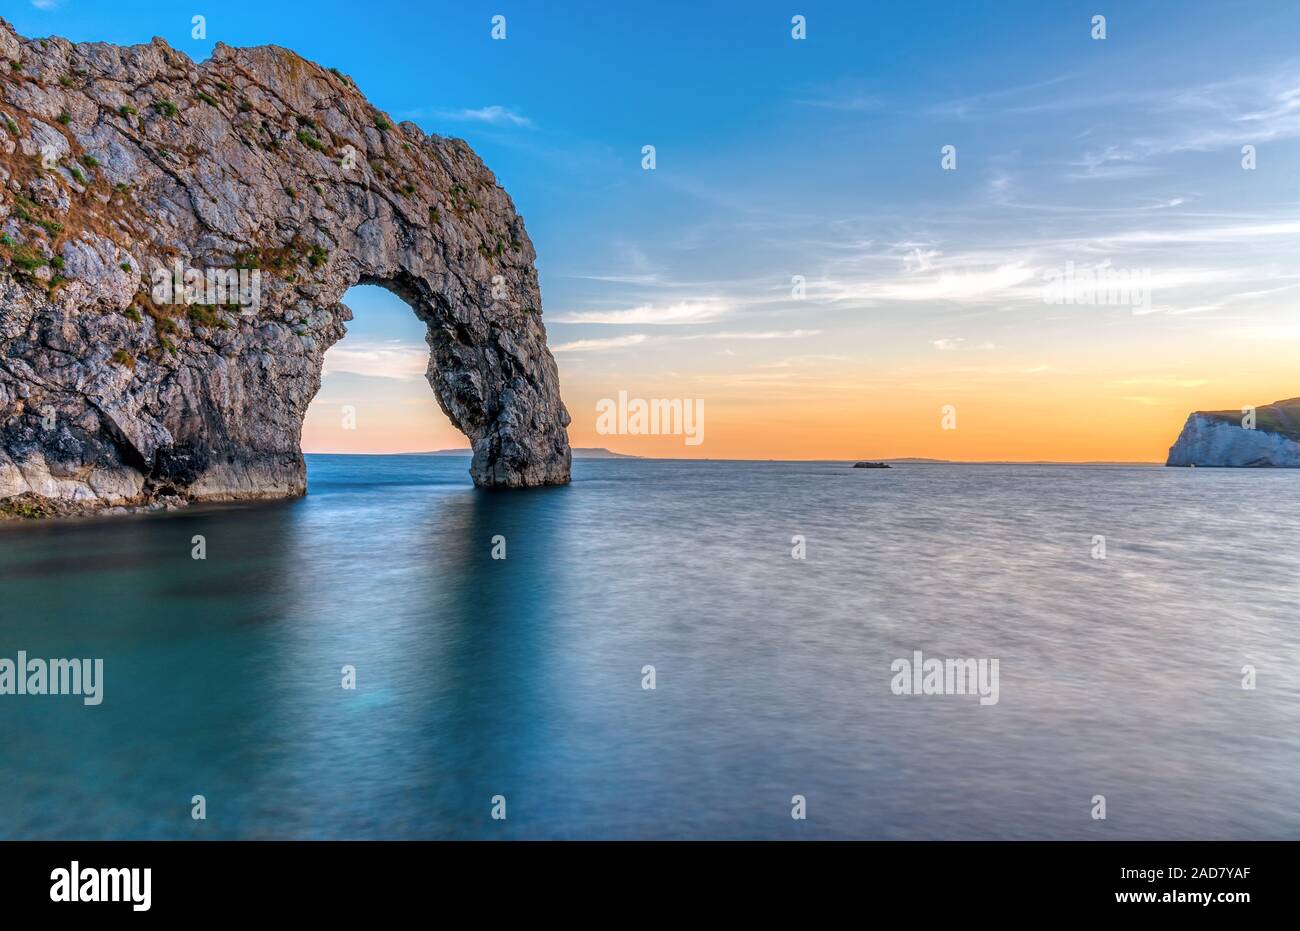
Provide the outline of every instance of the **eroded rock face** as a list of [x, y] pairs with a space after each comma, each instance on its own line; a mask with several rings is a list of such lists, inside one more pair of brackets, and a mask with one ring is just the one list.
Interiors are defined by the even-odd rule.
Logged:
[[1177, 440], [1170, 449], [1167, 466], [1254, 467], [1300, 468], [1300, 397], [1259, 407], [1255, 412], [1254, 427], [1249, 429], [1243, 427], [1244, 411], [1195, 412], [1189, 416]]
[[[533, 247], [510, 198], [464, 141], [423, 134], [413, 123], [394, 124], [367, 102], [350, 80], [278, 47], [235, 49], [218, 45], [211, 59], [198, 66], [161, 40], [134, 47], [23, 39], [0, 19], [0, 508], [41, 513], [156, 502], [294, 496], [305, 491], [305, 469], [299, 446], [303, 415], [320, 385], [322, 354], [343, 335], [351, 313], [339, 300], [356, 283], [380, 284], [404, 298], [427, 327], [430, 382], [447, 416], [472, 441], [472, 479], [482, 486], [527, 486], [568, 482], [570, 457], [556, 365], [546, 345]], [[240, 272], [246, 288], [213, 298], [211, 289], [158, 301], [158, 282]]]

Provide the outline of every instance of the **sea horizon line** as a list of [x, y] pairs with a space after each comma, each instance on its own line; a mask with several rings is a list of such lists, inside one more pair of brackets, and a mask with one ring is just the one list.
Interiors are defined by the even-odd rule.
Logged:
[[[669, 457], [621, 453], [611, 450], [604, 450], [609, 456], [575, 456], [590, 460], [632, 460], [678, 462], [838, 463], [874, 462], [919, 465], [1056, 465], [1071, 466], [1094, 465], [1166, 467], [1165, 461], [1149, 460], [1014, 460], [1010, 459], [966, 460], [939, 459], [924, 457], [822, 457], [804, 458], [756, 457]], [[393, 452], [357, 452], [303, 451], [304, 456], [444, 456], [449, 458], [459, 456], [472, 457], [472, 449], [463, 449], [397, 451]]]

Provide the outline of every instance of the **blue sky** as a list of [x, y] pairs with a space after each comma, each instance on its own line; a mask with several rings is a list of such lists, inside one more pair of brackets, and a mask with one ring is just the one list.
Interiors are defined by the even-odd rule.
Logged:
[[[198, 61], [218, 39], [232, 45], [279, 44], [351, 75], [371, 100], [397, 118], [470, 141], [517, 203], [538, 251], [546, 320], [578, 431], [589, 428], [591, 400], [626, 388], [675, 396], [709, 395], [726, 422], [745, 423], [745, 408], [811, 403], [842, 411], [857, 397], [870, 421], [872, 396], [913, 384], [989, 400], [1024, 393], [1155, 407], [1166, 417], [1193, 407], [1236, 406], [1239, 394], [1282, 387], [1283, 358], [1300, 344], [1295, 304], [1300, 215], [1300, 5], [1282, 2], [742, 3], [275, 3], [171, 3], [8, 0], [5, 15], [22, 34], [131, 43], [159, 35]], [[349, 337], [355, 377], [419, 380], [420, 327], [386, 296], [357, 292]], [[1044, 307], [1041, 281], [1067, 264], [1143, 269], [1153, 276], [1152, 301], [1145, 308]], [[190, 39], [190, 15], [207, 15], [207, 41]], [[943, 145], [957, 146], [957, 171], [939, 169]], [[492, 41], [490, 18], [506, 15], [508, 39]], [[791, 40], [790, 17], [806, 16], [808, 39]], [[657, 169], [641, 170], [641, 146], [657, 146]], [[1241, 146], [1257, 146], [1257, 169], [1241, 170]], [[792, 275], [807, 278], [807, 300], [791, 300]], [[1091, 17], [1106, 15], [1107, 39], [1091, 39]], [[1248, 381], [1256, 358], [1272, 379]], [[1091, 368], [1103, 383], [1085, 390]]]

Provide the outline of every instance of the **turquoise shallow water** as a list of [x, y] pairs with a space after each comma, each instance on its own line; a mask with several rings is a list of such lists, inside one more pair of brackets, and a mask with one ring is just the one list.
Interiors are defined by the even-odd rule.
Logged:
[[[303, 500], [79, 523], [0, 526], [0, 656], [103, 657], [104, 703], [86, 708], [77, 697], [0, 696], [0, 838], [799, 838], [1300, 838], [1300, 473], [1107, 467], [910, 465], [872, 472], [829, 463], [576, 461], [572, 486], [519, 492], [477, 492], [459, 458], [309, 456], [310, 494]], [[982, 707], [975, 696], [894, 696], [889, 664], [918, 648], [928, 656], [999, 658], [999, 703]], [[189, 818], [193, 794], [206, 795], [208, 820]], [[792, 795], [807, 797], [807, 821], [790, 819]], [[358, 689], [339, 688], [343, 664], [357, 667]], [[1095, 794], [1107, 796], [1107, 820], [1088, 817]], [[190, 559], [192, 535], [205, 535], [208, 559]], [[791, 559], [791, 535], [807, 537], [807, 559]], [[1241, 689], [1242, 665], [1258, 669], [1258, 689]], [[506, 796], [507, 820], [490, 818], [492, 796]], [[641, 689], [643, 665], [656, 666], [656, 690]], [[495, 534], [506, 537], [507, 560], [490, 558]], [[1106, 535], [1107, 559], [1092, 559], [1094, 534]]]

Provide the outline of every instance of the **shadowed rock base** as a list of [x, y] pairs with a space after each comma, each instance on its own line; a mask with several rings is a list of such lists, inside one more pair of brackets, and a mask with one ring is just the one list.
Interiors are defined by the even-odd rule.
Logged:
[[[161, 41], [134, 47], [22, 39], [0, 19], [0, 59], [20, 65], [0, 69], [0, 514], [35, 515], [216, 500], [294, 497], [306, 491], [300, 443], [303, 416], [320, 386], [321, 361], [353, 315], [340, 299], [353, 284], [378, 284], [401, 296], [426, 325], [429, 381], [445, 414], [472, 442], [472, 480], [480, 486], [520, 487], [568, 482], [570, 454], [555, 362], [546, 345], [533, 247], [509, 196], [464, 141], [425, 134], [411, 123], [396, 125], [366, 101], [351, 80], [274, 46], [237, 50], [222, 45], [200, 66]], [[212, 273], [244, 277], [247, 286], [213, 297]], [[159, 298], [159, 283], [177, 282], [176, 294]]]

